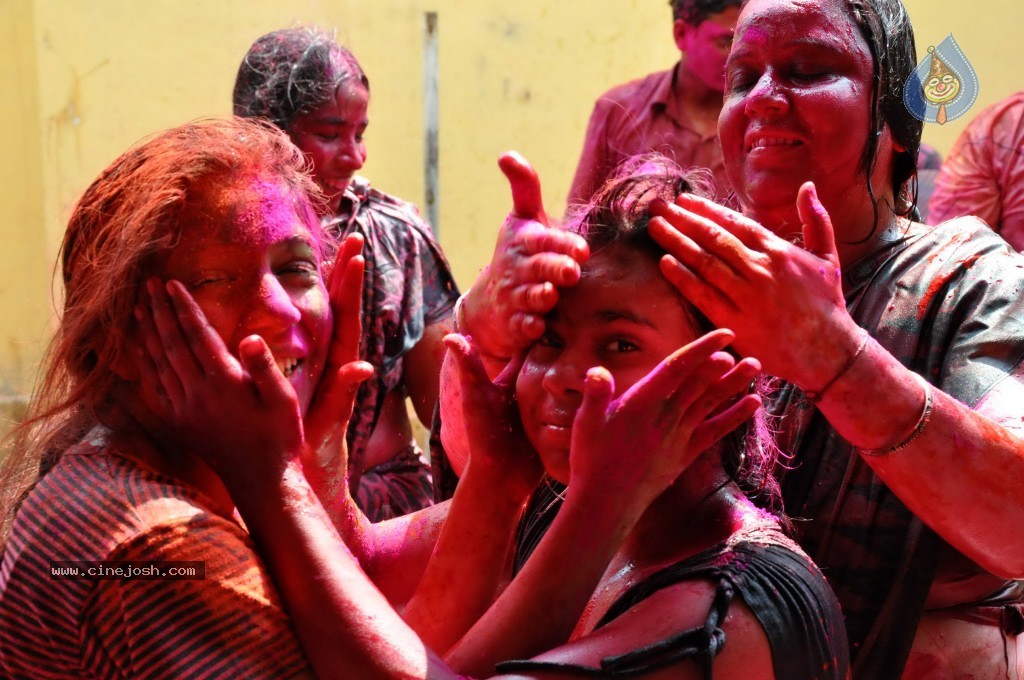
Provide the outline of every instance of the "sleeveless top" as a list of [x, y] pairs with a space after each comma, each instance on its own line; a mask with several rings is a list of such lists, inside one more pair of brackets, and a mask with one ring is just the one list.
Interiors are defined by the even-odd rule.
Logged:
[[[713, 678], [713, 660], [727, 642], [721, 625], [735, 596], [741, 598], [754, 615], [769, 639], [775, 676], [779, 680], [829, 680], [849, 677], [848, 649], [841, 610], [837, 599], [820, 571], [795, 543], [785, 537], [775, 523], [766, 521], [757, 526], [735, 533], [726, 541], [661, 570], [629, 589], [615, 602], [594, 629], [599, 629], [659, 590], [686, 580], [707, 580], [717, 585], [714, 600], [703, 626], [681, 631], [670, 637], [625, 654], [607, 657], [596, 667], [531, 660], [504, 661], [495, 667], [500, 674], [549, 670], [595, 677], [626, 677], [649, 672], [688, 659], [701, 666], [705, 678]], [[526, 516], [534, 521], [523, 521], [517, 534], [516, 569], [520, 568], [540, 538], [560, 504], [555, 490], [543, 485], [540, 500], [532, 499]]]

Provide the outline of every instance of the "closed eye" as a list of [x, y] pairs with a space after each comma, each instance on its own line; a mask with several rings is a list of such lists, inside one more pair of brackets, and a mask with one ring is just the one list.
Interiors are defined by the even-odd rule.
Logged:
[[744, 92], [748, 91], [756, 84], [758, 77], [753, 72], [747, 71], [738, 71], [727, 72], [727, 86], [729, 92]]
[[311, 261], [303, 260], [296, 260], [288, 263], [277, 270], [278, 276], [292, 276], [300, 278], [304, 280], [315, 281], [319, 279], [320, 272], [316, 263]]
[[790, 70], [790, 77], [792, 81], [797, 83], [814, 81], [827, 75], [828, 72], [818, 67], [810, 66], [796, 66]]
[[207, 275], [196, 278], [187, 285], [189, 290], [195, 290], [219, 284], [227, 284], [235, 281], [232, 277], [224, 275]]

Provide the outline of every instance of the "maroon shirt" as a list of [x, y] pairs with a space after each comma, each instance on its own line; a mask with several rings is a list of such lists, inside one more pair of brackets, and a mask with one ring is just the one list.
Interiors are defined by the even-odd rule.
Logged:
[[672, 159], [683, 168], [701, 167], [710, 169], [714, 177], [719, 201], [730, 194], [730, 185], [726, 176], [717, 134], [705, 135], [699, 132], [680, 106], [675, 91], [678, 65], [670, 70], [650, 74], [646, 77], [613, 88], [596, 101], [590, 120], [582, 153], [568, 198], [570, 205], [588, 200], [622, 161], [637, 154], [656, 151]]

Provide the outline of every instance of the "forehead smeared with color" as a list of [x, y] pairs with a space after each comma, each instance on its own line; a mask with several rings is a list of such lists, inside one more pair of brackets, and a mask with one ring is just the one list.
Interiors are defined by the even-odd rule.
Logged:
[[275, 232], [301, 226], [313, 243], [319, 246], [317, 229], [313, 229], [316, 218], [309, 202], [303, 194], [290, 187], [279, 179], [258, 175], [248, 175], [231, 179], [211, 191], [203, 192], [197, 201], [190, 205], [184, 220], [205, 229], [212, 229], [214, 237], [223, 242], [233, 242], [242, 245], [255, 245], [275, 236]]

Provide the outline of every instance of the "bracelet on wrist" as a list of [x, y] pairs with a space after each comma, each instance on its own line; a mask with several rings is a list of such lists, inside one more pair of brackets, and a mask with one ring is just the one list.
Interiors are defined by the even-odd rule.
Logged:
[[919, 437], [930, 421], [933, 410], [933, 389], [922, 377], [916, 376], [924, 390], [925, 395], [924, 406], [914, 427], [907, 436], [894, 445], [879, 449], [859, 449], [861, 454], [871, 457], [879, 457], [886, 456], [907, 447]]
[[464, 336], [472, 343], [475, 350], [481, 357], [494, 362], [508, 362], [511, 358], [490, 353], [486, 351], [477, 343], [473, 343], [472, 331], [467, 332], [465, 325], [465, 320], [464, 301], [469, 291], [460, 295], [455, 304], [452, 317], [453, 331]]
[[466, 295], [466, 293], [464, 293], [458, 297], [455, 303], [453, 313], [453, 328], [454, 332], [465, 335], [463, 330], [465, 326], [464, 319], [464, 310], [463, 306]]
[[849, 371], [863, 352], [866, 347], [870, 337], [867, 331], [862, 331], [862, 339], [857, 348], [840, 369], [820, 390], [815, 391], [805, 390], [804, 393], [811, 403], [816, 404], [821, 401], [826, 392], [844, 375]]

